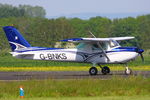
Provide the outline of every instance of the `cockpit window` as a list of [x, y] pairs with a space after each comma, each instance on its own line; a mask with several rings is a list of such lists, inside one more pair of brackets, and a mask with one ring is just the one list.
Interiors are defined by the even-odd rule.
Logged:
[[92, 50], [100, 50], [100, 48], [99, 48], [98, 44], [93, 44], [92, 46]]
[[80, 43], [79, 46], [78, 44], [76, 48], [79, 49], [83, 49], [85, 47], [85, 43]]
[[[101, 49], [98, 44], [97, 42], [93, 43], [80, 43], [76, 48], [80, 50], [91, 51], [89, 50], [96, 51], [101, 51]], [[105, 50], [107, 49], [107, 45], [106, 42], [99, 42], [100, 46]]]
[[80, 50], [85, 50], [90, 49], [91, 45], [87, 43], [80, 43], [76, 48]]
[[[101, 49], [98, 44], [99, 43], [96, 43], [92, 45], [92, 50], [101, 50]], [[99, 42], [100, 46], [105, 50], [107, 49], [106, 41], [105, 43], [103, 42]]]

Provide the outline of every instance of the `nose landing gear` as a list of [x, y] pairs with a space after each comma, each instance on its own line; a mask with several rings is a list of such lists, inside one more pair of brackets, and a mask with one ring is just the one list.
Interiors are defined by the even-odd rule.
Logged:
[[132, 74], [132, 70], [129, 68], [128, 67], [126, 63], [125, 75], [126, 74], [127, 75], [131, 75]]

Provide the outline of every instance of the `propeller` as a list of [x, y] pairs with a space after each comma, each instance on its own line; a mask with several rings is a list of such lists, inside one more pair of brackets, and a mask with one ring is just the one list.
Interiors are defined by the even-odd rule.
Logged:
[[142, 53], [144, 52], [144, 50], [139, 48], [137, 48], [137, 54], [138, 52], [141, 57], [143, 63], [144, 61], [144, 57]]
[[144, 62], [144, 58], [142, 53], [140, 54], [142, 61], [143, 62]]

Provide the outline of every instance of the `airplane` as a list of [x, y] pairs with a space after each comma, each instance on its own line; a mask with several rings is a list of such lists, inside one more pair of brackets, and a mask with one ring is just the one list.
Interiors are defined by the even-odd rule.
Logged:
[[123, 47], [119, 45], [118, 41], [134, 39], [134, 37], [121, 37], [101, 38], [97, 38], [91, 33], [92, 34], [94, 38], [74, 38], [61, 40], [59, 41], [66, 42], [77, 42], [80, 44], [75, 48], [71, 49], [57, 48], [37, 47], [32, 47], [25, 39], [15, 27], [11, 26], [4, 26], [3, 29], [5, 33], [11, 47], [12, 52], [9, 53], [11, 53], [13, 57], [24, 59], [42, 60], [59, 61], [72, 62], [87, 63], [91, 63], [92, 65], [92, 67], [90, 67], [89, 72], [90, 75], [97, 75], [98, 71], [98, 70], [95, 65], [99, 65], [101, 69], [102, 74], [104, 74], [105, 75], [110, 73], [110, 68], [107, 66], [103, 66], [102, 68], [102, 65], [109, 64], [125, 64], [125, 74], [128, 75], [132, 74], [132, 70], [127, 66], [127, 63], [135, 59], [140, 55], [143, 61], [144, 59], [144, 58], [142, 54], [144, 51], [145, 50], [135, 47]]

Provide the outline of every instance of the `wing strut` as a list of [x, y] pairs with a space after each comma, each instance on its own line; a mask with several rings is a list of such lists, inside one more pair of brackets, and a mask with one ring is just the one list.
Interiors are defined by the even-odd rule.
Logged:
[[[102, 47], [98, 41], [97, 43], [98, 47], [101, 49], [104, 55], [107, 59], [108, 63], [110, 60], [109, 58]], [[95, 39], [96, 37], [90, 30], [89, 32]]]
[[95, 39], [96, 37], [90, 30], [89, 32]]

